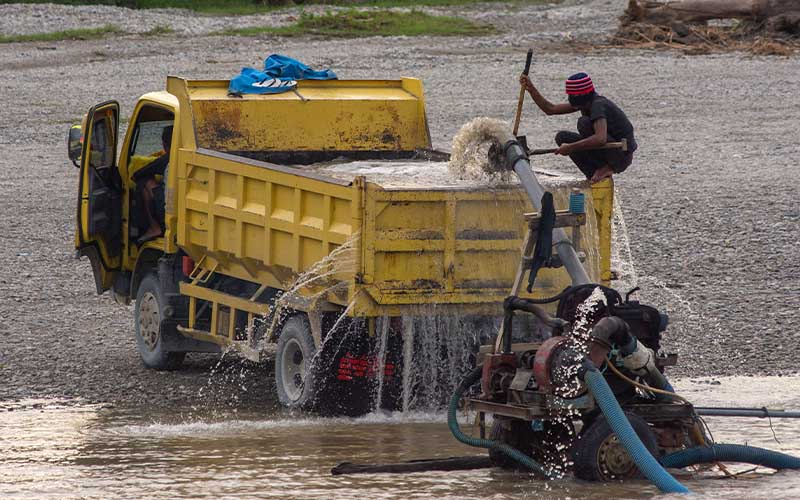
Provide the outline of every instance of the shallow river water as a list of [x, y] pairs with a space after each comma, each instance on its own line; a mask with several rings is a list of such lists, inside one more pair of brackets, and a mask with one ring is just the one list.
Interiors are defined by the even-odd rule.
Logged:
[[[330, 418], [284, 414], [217, 413], [212, 417], [151, 413], [146, 408], [125, 410], [67, 402], [25, 401], [0, 406], [0, 499], [228, 498], [247, 499], [279, 498], [283, 499], [506, 498], [556, 499], [605, 498], [669, 498], [644, 481], [613, 484], [586, 484], [569, 479], [547, 482], [535, 480], [528, 475], [491, 469], [456, 472], [332, 476], [329, 468], [343, 461], [365, 463], [392, 462], [422, 458], [474, 455], [482, 452], [460, 445], [450, 436], [443, 413], [375, 414], [356, 419]], [[699, 379], [677, 381], [676, 389], [697, 405], [762, 406], [800, 410], [800, 377], [722, 378], [716, 381]], [[800, 499], [800, 472], [760, 470], [734, 479], [720, 479], [717, 473], [681, 480], [702, 498], [723, 499]], [[745, 443], [800, 455], [800, 420], [774, 420], [757, 419], [708, 417], [708, 423], [717, 442]], [[747, 471], [749, 467], [733, 465], [732, 471]]]

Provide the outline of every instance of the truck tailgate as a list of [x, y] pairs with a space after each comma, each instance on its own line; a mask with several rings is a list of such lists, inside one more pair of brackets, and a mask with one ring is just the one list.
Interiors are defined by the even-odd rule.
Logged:
[[[418, 190], [414, 189], [384, 189], [368, 182], [365, 194], [362, 245], [362, 283], [365, 290], [378, 305], [447, 304], [499, 304], [511, 288], [520, 258], [520, 251], [525, 229], [522, 214], [533, 209], [521, 188], [509, 187], [477, 190], [463, 189]], [[571, 283], [566, 271], [544, 268], [538, 276], [534, 295], [552, 295]], [[587, 266], [590, 276], [599, 281], [598, 259], [588, 259]], [[567, 190], [555, 192], [557, 208], [566, 208]], [[597, 233], [590, 230], [585, 232], [591, 239]], [[596, 223], [590, 216], [589, 224]]]

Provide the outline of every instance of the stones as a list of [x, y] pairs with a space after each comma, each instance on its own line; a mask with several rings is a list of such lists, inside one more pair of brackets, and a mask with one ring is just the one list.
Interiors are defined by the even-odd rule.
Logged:
[[[108, 295], [96, 297], [89, 262], [72, 258], [78, 171], [66, 160], [66, 132], [95, 102], [118, 98], [126, 121], [138, 96], [164, 87], [167, 73], [198, 78], [230, 78], [246, 66], [258, 66], [270, 52], [284, 52], [314, 66], [334, 68], [342, 78], [393, 78], [408, 74], [424, 79], [429, 126], [435, 147], [447, 150], [460, 126], [478, 115], [513, 120], [526, 46], [536, 47], [532, 79], [551, 102], [563, 99], [563, 78], [582, 68], [592, 74], [600, 92], [615, 100], [632, 118], [640, 145], [632, 166], [616, 179], [643, 301], [667, 311], [672, 321], [663, 341], [666, 349], [682, 356], [668, 375], [711, 376], [797, 373], [795, 350], [800, 339], [800, 237], [795, 158], [800, 157], [795, 125], [800, 121], [800, 94], [788, 92], [800, 71], [798, 57], [779, 60], [732, 54], [688, 58], [675, 54], [625, 50], [585, 53], [548, 50], [569, 30], [577, 42], [601, 40], [625, 6], [622, 0], [527, 6], [509, 13], [493, 4], [437, 8], [437, 12], [480, 18], [509, 28], [492, 37], [346, 40], [283, 39], [169, 36], [45, 43], [57, 50], [36, 50], [37, 44], [0, 44], [0, 90], [5, 98], [0, 113], [0, 405], [25, 398], [70, 396], [122, 406], [142, 404], [175, 408], [220, 406], [261, 408], [274, 404], [270, 365], [256, 366], [228, 356], [190, 355], [183, 371], [162, 374], [143, 369], [134, 346], [132, 308], [114, 304]], [[237, 24], [248, 20], [98, 7], [0, 4], [0, 31], [8, 35], [40, 29], [48, 15], [59, 15], [61, 30], [91, 22], [129, 21], [143, 32], [164, 21], [136, 16], [165, 15], [181, 26], [188, 17], [210, 17], [197, 22]], [[520, 127], [532, 147], [548, 147], [556, 130], [574, 127], [575, 116], [544, 117], [527, 98]], [[568, 159], [550, 156], [535, 158], [533, 166], [577, 174]], [[103, 52], [102, 60], [87, 62], [94, 52]], [[45, 9], [37, 19], [30, 14]]]

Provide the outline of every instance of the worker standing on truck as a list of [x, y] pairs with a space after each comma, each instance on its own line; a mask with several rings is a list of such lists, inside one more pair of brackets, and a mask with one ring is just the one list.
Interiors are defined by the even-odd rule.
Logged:
[[[565, 84], [568, 103], [553, 104], [541, 95], [528, 76], [523, 74], [520, 78], [520, 83], [529, 93], [539, 108], [547, 115], [566, 114], [581, 111], [581, 116], [577, 122], [577, 132], [559, 131], [554, 138], [558, 147], [554, 154], [568, 155], [589, 180], [594, 183], [622, 172], [630, 166], [633, 158], [633, 152], [637, 149], [633, 126], [623, 111], [612, 101], [596, 93], [592, 80], [587, 73], [581, 72], [568, 77]], [[627, 139], [627, 151], [616, 149], [596, 149], [610, 142], [615, 142], [623, 139]]]
[[[163, 151], [157, 158], [133, 174], [133, 179], [137, 185], [138, 198], [141, 202], [148, 226], [143, 235], [136, 240], [139, 245], [162, 235], [164, 231], [165, 202], [164, 185], [169, 160], [173, 126], [169, 125], [164, 128], [161, 136]], [[161, 181], [156, 180], [156, 175], [161, 175]]]

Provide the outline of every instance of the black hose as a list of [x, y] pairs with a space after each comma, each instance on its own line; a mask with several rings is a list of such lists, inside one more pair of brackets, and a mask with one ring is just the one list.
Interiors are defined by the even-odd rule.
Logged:
[[531, 303], [536, 304], [546, 304], [558, 301], [566, 296], [571, 292], [574, 287], [570, 286], [563, 290], [563, 291], [556, 295], [551, 297], [539, 299], [531, 298], [526, 299]]

